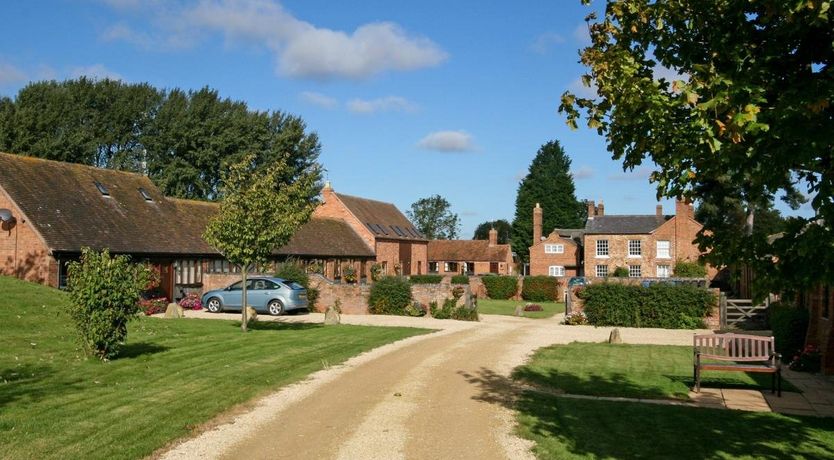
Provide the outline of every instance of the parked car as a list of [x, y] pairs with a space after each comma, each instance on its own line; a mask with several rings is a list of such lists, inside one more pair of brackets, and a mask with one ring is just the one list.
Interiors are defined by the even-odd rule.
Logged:
[[[268, 313], [272, 315], [280, 315], [284, 313], [308, 308], [307, 294], [305, 288], [299, 284], [281, 278], [267, 277], [254, 277], [247, 280], [247, 303], [260, 313]], [[201, 299], [202, 303], [209, 312], [215, 313], [225, 311], [240, 311], [242, 303], [242, 281], [238, 281], [228, 287], [204, 293]]]
[[568, 282], [568, 287], [583, 286], [590, 284], [590, 280], [589, 280], [585, 277], [571, 277]]

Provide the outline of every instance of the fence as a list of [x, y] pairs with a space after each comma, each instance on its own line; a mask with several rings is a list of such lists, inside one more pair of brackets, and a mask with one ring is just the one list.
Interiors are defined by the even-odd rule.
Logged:
[[729, 299], [722, 292], [719, 303], [720, 315], [720, 326], [722, 329], [732, 326], [739, 326], [747, 328], [765, 328], [767, 323], [766, 314], [770, 301], [768, 297], [763, 303], [755, 304], [752, 299]]

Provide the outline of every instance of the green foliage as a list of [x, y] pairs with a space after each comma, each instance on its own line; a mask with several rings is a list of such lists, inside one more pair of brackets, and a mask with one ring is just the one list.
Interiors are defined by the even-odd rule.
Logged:
[[406, 307], [405, 312], [406, 315], [414, 317], [421, 317], [426, 315], [428, 308], [424, 305], [416, 301]]
[[316, 311], [316, 304], [319, 294], [318, 289], [310, 287], [310, 278], [304, 267], [299, 261], [293, 260], [288, 260], [279, 264], [276, 268], [274, 276], [288, 281], [295, 282], [303, 286], [306, 290], [307, 298], [310, 311]]
[[629, 269], [626, 267], [621, 266], [617, 266], [614, 270], [612, 274], [613, 277], [624, 278], [629, 277]]
[[553, 301], [557, 300], [557, 296], [559, 284], [558, 278], [546, 276], [528, 276], [523, 278], [522, 290], [521, 295], [524, 300], [536, 302], [549, 301]]
[[[559, 110], [574, 129], [584, 114], [589, 127], [605, 137], [609, 152], [628, 169], [647, 164], [657, 165], [650, 179], [656, 185], [658, 196], [692, 198], [716, 207], [697, 240], [702, 249], [711, 249], [709, 259], [719, 264], [744, 263], [757, 273], [755, 291], [766, 292], [807, 288], [823, 282], [834, 282], [834, 189], [834, 175], [831, 170], [834, 123], [829, 95], [834, 93], [834, 55], [829, 46], [814, 46], [809, 43], [831, 43], [834, 38], [830, 0], [704, 2], [697, 0], [645, 2], [608, 0], [604, 16], [589, 15], [590, 45], [581, 52], [581, 62], [589, 68], [583, 83], [597, 90], [594, 99], [564, 93]], [[811, 215], [790, 218], [775, 241], [756, 229], [755, 215], [778, 196], [794, 206], [803, 200], [802, 194], [810, 197]], [[728, 232], [740, 224], [732, 214], [740, 210], [751, 219], [743, 232]]]
[[498, 244], [508, 244], [511, 240], [512, 228], [509, 222], [505, 218], [492, 221], [487, 221], [482, 223], [477, 226], [473, 236], [473, 240], [489, 240], [489, 231], [494, 228], [497, 232], [497, 240]]
[[148, 283], [149, 276], [148, 271], [144, 266], [131, 264], [126, 256], [111, 257], [108, 250], [97, 252], [84, 247], [80, 261], [69, 263], [68, 274], [68, 287], [70, 298], [68, 312], [86, 352], [106, 361], [116, 356], [127, 335], [127, 324], [139, 310], [138, 305], [140, 293]]
[[434, 195], [429, 197], [420, 199], [411, 205], [411, 209], [406, 211], [408, 218], [421, 233], [428, 239], [440, 239], [444, 240], [457, 238], [460, 225], [460, 221], [458, 215], [452, 212], [450, 203], [440, 195]]
[[411, 288], [411, 284], [406, 278], [398, 276], [385, 276], [380, 279], [371, 286], [370, 295], [368, 302], [369, 306], [369, 313], [374, 314], [403, 315], [407, 315], [406, 309], [412, 305]]
[[711, 312], [715, 304], [715, 297], [705, 289], [687, 285], [653, 284], [648, 287], [615, 283], [601, 283], [586, 286], [577, 295], [585, 301], [584, 312], [590, 324], [600, 326], [649, 327], [680, 329], [700, 328], [704, 326], [703, 318]]
[[576, 199], [573, 178], [570, 172], [571, 160], [566, 154], [558, 141], [553, 140], [543, 145], [538, 151], [530, 166], [529, 171], [519, 185], [516, 201], [515, 217], [512, 223], [512, 250], [525, 262], [529, 261], [529, 248], [533, 243], [533, 226], [532, 221], [533, 209], [538, 202], [543, 209], [543, 236], [547, 235], [557, 228], [578, 228], [583, 226], [587, 211], [585, 205]]
[[451, 283], [454, 284], [468, 284], [469, 282], [469, 277], [466, 275], [455, 275], [451, 277]]
[[564, 325], [584, 325], [588, 324], [587, 316], [581, 311], [578, 311], [569, 313], [565, 316]]
[[444, 302], [442, 307], [439, 308], [437, 302], [432, 302], [430, 305], [431, 316], [436, 319], [451, 319], [465, 321], [479, 321], [477, 307], [468, 308], [464, 305], [456, 306], [457, 300], [456, 298], [447, 298]]
[[704, 265], [699, 263], [680, 260], [677, 260], [673, 270], [674, 277], [689, 278], [704, 278], [706, 275], [706, 269]]
[[379, 281], [383, 276], [383, 272], [382, 274], [383, 267], [381, 263], [373, 263], [370, 268], [371, 276], [372, 281], [374, 282]]
[[515, 295], [517, 291], [517, 284], [518, 278], [513, 276], [484, 276], [481, 279], [485, 286], [487, 292], [487, 296], [492, 299], [508, 299]]
[[772, 331], [777, 352], [782, 353], [784, 362], [790, 362], [793, 356], [799, 353], [804, 348], [806, 334], [809, 322], [809, 313], [807, 309], [797, 307], [787, 303], [778, 302], [770, 305], [767, 312], [769, 326]]
[[442, 282], [443, 276], [441, 275], [411, 275], [409, 281], [413, 284], [439, 284]]

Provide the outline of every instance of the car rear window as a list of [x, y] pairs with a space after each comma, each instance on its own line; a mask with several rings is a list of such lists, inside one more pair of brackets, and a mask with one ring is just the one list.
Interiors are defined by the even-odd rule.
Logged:
[[290, 283], [286, 283], [291, 289], [296, 290], [303, 290], [304, 288], [303, 286], [295, 282], [288, 282]]

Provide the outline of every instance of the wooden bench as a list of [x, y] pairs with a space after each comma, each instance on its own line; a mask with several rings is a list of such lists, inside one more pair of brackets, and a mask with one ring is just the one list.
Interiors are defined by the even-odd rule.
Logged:
[[709, 370], [772, 373], [772, 392], [777, 392], [781, 398], [781, 355], [775, 352], [774, 338], [751, 335], [735, 334], [729, 334], [701, 335], [694, 335], [694, 370], [695, 392], [699, 392], [701, 371]]

